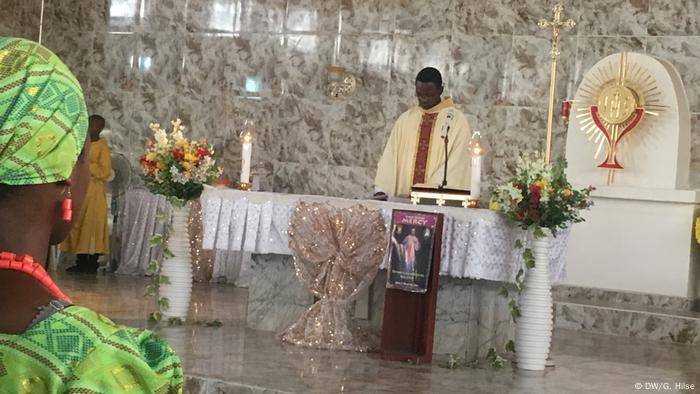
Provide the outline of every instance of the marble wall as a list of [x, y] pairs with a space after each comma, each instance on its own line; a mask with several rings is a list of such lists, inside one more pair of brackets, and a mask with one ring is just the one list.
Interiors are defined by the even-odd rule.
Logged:
[[[489, 149], [483, 165], [488, 185], [508, 173], [516, 157], [524, 151], [543, 148], [549, 72], [547, 64], [549, 40], [546, 32], [539, 31], [535, 21], [549, 15], [552, 0], [437, 0], [426, 2], [407, 0], [149, 0], [76, 1], [46, 0], [44, 42], [74, 69], [87, 94], [90, 110], [105, 115], [113, 132], [112, 147], [136, 161], [148, 131], [146, 124], [179, 116], [188, 124], [193, 135], [209, 137], [221, 150], [228, 175], [237, 177], [239, 149], [236, 137], [245, 119], [255, 119], [258, 137], [253, 160], [273, 168], [273, 184], [275, 191], [361, 197], [370, 194], [375, 167], [394, 118], [414, 103], [413, 80], [418, 69], [430, 65], [442, 69], [448, 92], [468, 115], [473, 127], [482, 131]], [[700, 187], [700, 5], [696, 0], [564, 0], [566, 12], [579, 22], [574, 31], [563, 35], [557, 99], [569, 97], [587, 69], [605, 55], [626, 49], [666, 58], [678, 68], [688, 90], [693, 118], [693, 186]], [[0, 33], [35, 37], [39, 20], [40, 0], [0, 0], [1, 9], [13, 11], [0, 16]], [[346, 100], [334, 100], [324, 96], [325, 66], [335, 61], [360, 77], [355, 96]], [[556, 123], [554, 153], [562, 155], [565, 143], [564, 126]]]

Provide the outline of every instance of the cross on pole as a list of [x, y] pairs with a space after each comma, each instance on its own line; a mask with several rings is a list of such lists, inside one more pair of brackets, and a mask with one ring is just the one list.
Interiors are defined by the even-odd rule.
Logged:
[[543, 19], [539, 21], [538, 26], [542, 29], [552, 30], [550, 58], [551, 56], [551, 71], [549, 101], [549, 107], [547, 125], [547, 138], [545, 154], [545, 160], [549, 163], [551, 154], [552, 130], [556, 76], [557, 61], [560, 54], [559, 47], [559, 36], [562, 29], [570, 30], [577, 24], [572, 18], [565, 21], [562, 20], [563, 5], [558, 4], [553, 7], [553, 20], [549, 20]]

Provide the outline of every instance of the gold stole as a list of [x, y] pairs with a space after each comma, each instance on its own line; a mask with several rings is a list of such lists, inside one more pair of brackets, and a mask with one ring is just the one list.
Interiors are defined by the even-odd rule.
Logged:
[[414, 164], [413, 179], [412, 185], [424, 183], [426, 182], [426, 176], [427, 164], [430, 151], [430, 143], [433, 129], [439, 112], [435, 112], [433, 113], [424, 113], [420, 124], [418, 141]]

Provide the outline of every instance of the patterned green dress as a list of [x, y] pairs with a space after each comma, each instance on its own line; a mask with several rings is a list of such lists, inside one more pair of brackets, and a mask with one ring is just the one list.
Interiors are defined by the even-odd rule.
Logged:
[[69, 306], [34, 325], [21, 335], [0, 334], [0, 393], [80, 393], [84, 394], [103, 393], [182, 393], [183, 373], [179, 358], [167, 344], [150, 331], [135, 329], [117, 325], [105, 317], [84, 307]]

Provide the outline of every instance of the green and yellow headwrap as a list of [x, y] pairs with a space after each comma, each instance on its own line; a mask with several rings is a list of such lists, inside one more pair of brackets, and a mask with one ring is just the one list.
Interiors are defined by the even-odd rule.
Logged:
[[26, 185], [51, 183], [68, 179], [85, 142], [88, 124], [86, 106], [80, 84], [65, 64], [48, 49], [34, 42], [22, 39], [0, 37], [0, 183], [11, 185]]

